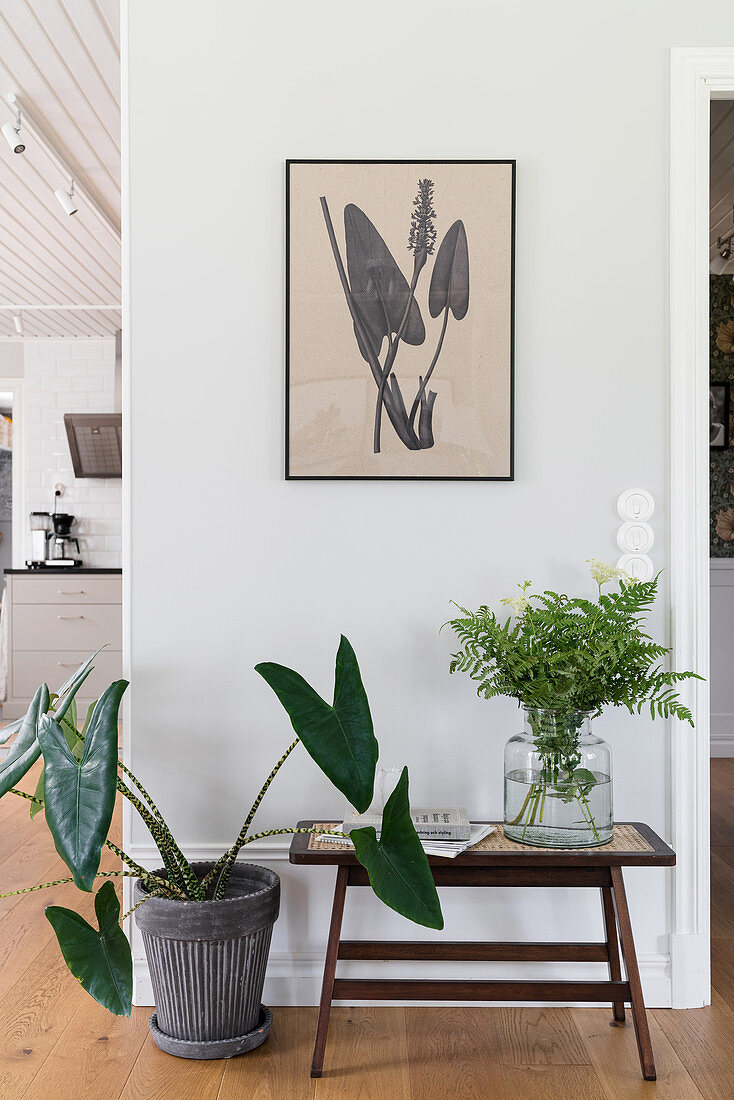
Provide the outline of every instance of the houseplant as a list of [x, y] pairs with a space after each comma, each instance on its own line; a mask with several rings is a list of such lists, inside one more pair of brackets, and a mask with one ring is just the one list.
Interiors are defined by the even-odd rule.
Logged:
[[[519, 585], [521, 595], [501, 601], [514, 613], [503, 621], [486, 605], [474, 612], [460, 607], [461, 615], [450, 622], [462, 646], [452, 657], [449, 672], [466, 672], [477, 684], [477, 695], [487, 699], [500, 695], [515, 697], [525, 710], [525, 731], [509, 739], [505, 751], [505, 832], [511, 839], [535, 845], [555, 847], [582, 847], [608, 843], [612, 837], [611, 751], [605, 743], [591, 734], [590, 723], [606, 706], [624, 706], [633, 714], [648, 706], [652, 718], [673, 716], [693, 724], [690, 711], [681, 702], [673, 686], [696, 673], [665, 671], [660, 663], [669, 651], [644, 632], [645, 619], [657, 596], [658, 578], [643, 582], [627, 577], [621, 570], [591, 559], [591, 573], [598, 586], [598, 599], [573, 598], [551, 591], [531, 595], [529, 581]], [[604, 593], [603, 587], [618, 579], [619, 589]]]
[[[269, 1028], [269, 1014], [260, 1001], [272, 925], [278, 914], [278, 878], [269, 869], [236, 862], [239, 851], [260, 837], [306, 831], [288, 826], [250, 833], [251, 822], [272, 780], [294, 749], [301, 743], [330, 780], [361, 813], [371, 802], [378, 751], [369, 707], [354, 650], [343, 636], [337, 653], [333, 705], [326, 702], [295, 671], [271, 662], [255, 666], [283, 704], [297, 735], [265, 781], [233, 845], [213, 864], [189, 864], [156, 805], [142, 784], [118, 758], [118, 708], [128, 682], [115, 681], [89, 709], [82, 728], [78, 730], [74, 698], [93, 667], [93, 654], [54, 695], [41, 684], [24, 718], [3, 731], [5, 741], [15, 734], [13, 745], [0, 766], [0, 797], [11, 794], [30, 800], [32, 813], [42, 810], [58, 851], [72, 876], [31, 890], [73, 881], [81, 891], [92, 892], [96, 879], [127, 876], [137, 879], [134, 907], [145, 941], [158, 1009], [150, 1024], [155, 1041], [170, 1052], [189, 1057], [223, 1057], [262, 1043]], [[374, 891], [386, 905], [419, 924], [441, 929], [443, 918], [429, 865], [410, 818], [406, 768], [386, 806], [379, 840], [371, 827], [351, 833], [357, 857], [367, 870]], [[70, 971], [95, 1000], [115, 1014], [130, 1015], [132, 995], [132, 958], [114, 885], [107, 880], [95, 894], [96, 929], [75, 911], [52, 905], [46, 911]], [[130, 801], [148, 829], [161, 857], [162, 868], [150, 871], [138, 865], [108, 838], [117, 792]], [[45, 766], [34, 795], [20, 791], [16, 785], [41, 755]], [[99, 871], [101, 851], [105, 846], [122, 859], [123, 870]]]

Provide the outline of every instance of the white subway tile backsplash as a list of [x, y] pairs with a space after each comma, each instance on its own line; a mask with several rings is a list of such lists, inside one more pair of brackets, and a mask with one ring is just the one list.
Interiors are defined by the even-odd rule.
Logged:
[[64, 412], [95, 410], [112, 412], [114, 379], [114, 341], [80, 340], [59, 342], [28, 343], [25, 350], [25, 382], [26, 498], [27, 510], [51, 510], [53, 506], [53, 487], [60, 482], [67, 488], [59, 506], [77, 516], [82, 556], [86, 564], [97, 567], [118, 568], [121, 561], [121, 480], [75, 479], [63, 419]]

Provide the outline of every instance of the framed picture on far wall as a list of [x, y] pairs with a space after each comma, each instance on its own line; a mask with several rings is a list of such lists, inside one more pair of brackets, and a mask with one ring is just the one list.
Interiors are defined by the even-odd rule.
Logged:
[[730, 444], [730, 413], [730, 386], [728, 382], [710, 384], [710, 449], [728, 449]]
[[287, 166], [286, 478], [294, 479], [513, 480], [515, 161], [373, 161], [289, 160]]

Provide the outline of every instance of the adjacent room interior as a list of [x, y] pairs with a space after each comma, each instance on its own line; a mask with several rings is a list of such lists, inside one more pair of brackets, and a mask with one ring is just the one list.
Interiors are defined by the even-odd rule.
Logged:
[[328, 0], [276, 0], [263, 7], [223, 0], [0, 0], [0, 1095], [21, 1100], [229, 1100], [423, 1100], [668, 1097], [727, 1100], [734, 1094], [734, 170], [734, 16], [725, 0], [616, 0], [591, 8], [581, 0], [374, 2], [367, 11]]

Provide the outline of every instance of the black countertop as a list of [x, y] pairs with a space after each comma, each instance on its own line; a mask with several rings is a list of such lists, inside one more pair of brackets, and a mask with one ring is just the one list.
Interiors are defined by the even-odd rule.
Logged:
[[5, 574], [40, 576], [49, 575], [66, 575], [71, 577], [79, 575], [100, 574], [106, 574], [119, 575], [123, 572], [121, 568], [95, 568], [94, 567], [46, 567], [34, 569], [32, 568], [13, 568], [4, 570]]

